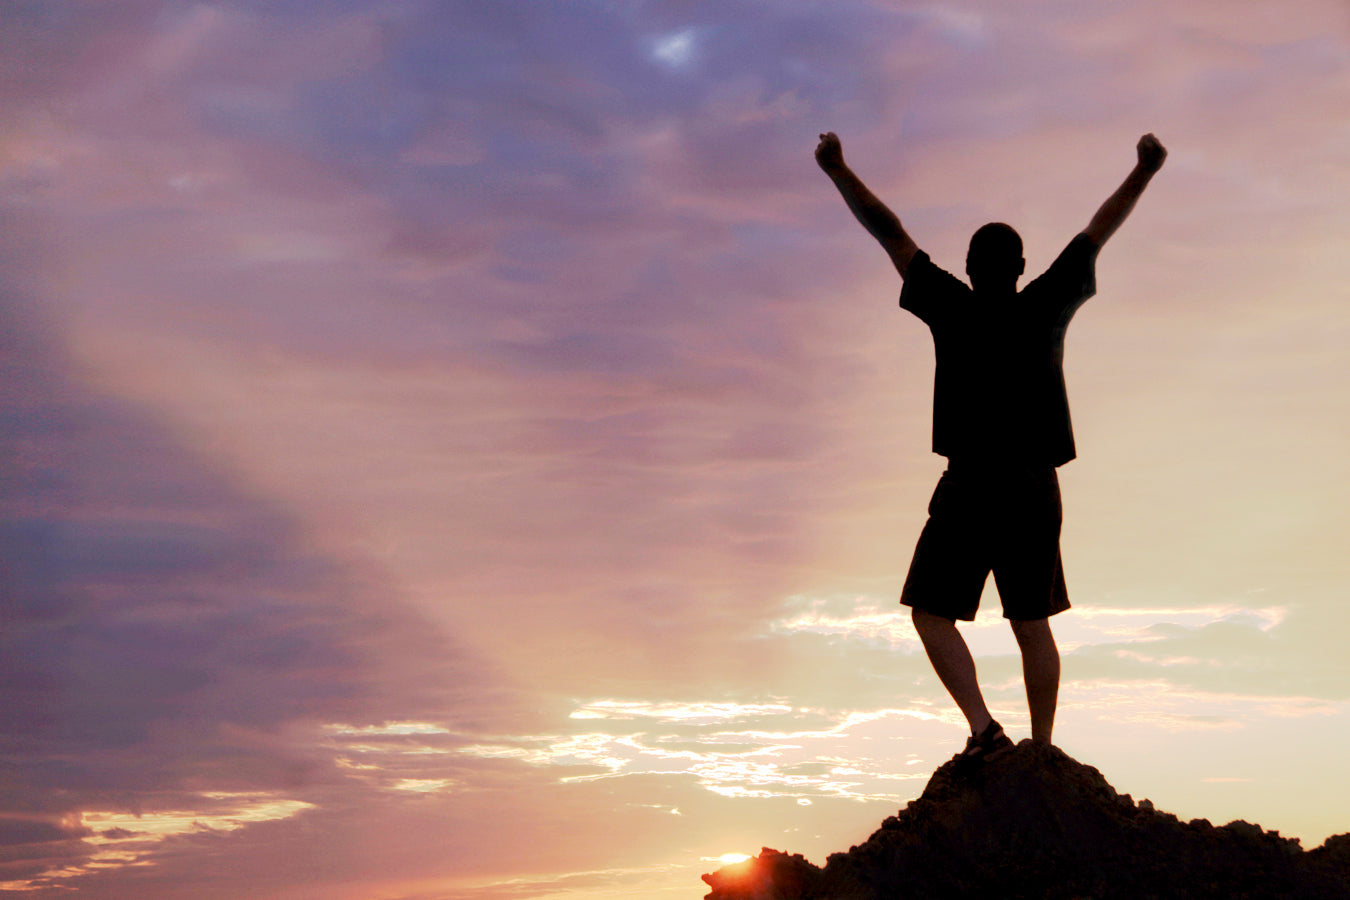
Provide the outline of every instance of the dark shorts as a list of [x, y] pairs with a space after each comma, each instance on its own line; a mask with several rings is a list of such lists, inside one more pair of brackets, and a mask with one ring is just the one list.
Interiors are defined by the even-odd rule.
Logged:
[[1022, 470], [962, 470], [954, 467], [943, 473], [928, 507], [929, 517], [919, 539], [901, 597], [901, 603], [948, 619], [974, 620], [987, 575], [993, 571], [1005, 618], [1013, 620], [1043, 619], [1069, 608], [1059, 546], [1062, 509], [1057, 475], [1053, 468]]

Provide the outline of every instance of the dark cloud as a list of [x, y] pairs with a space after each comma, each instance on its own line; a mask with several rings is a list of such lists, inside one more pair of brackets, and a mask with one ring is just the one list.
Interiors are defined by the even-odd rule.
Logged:
[[[467, 728], [487, 727], [516, 708], [488, 666], [470, 667], [468, 656], [371, 577], [309, 551], [293, 522], [193, 452], [143, 408], [85, 387], [25, 297], [21, 278], [0, 287], [0, 327], [5, 349], [0, 409], [0, 739], [0, 827], [4, 878], [20, 878], [91, 855], [88, 833], [65, 823], [82, 811], [192, 809], [211, 814], [211, 791], [298, 794], [347, 779], [325, 752], [284, 736], [332, 721], [361, 723], [431, 715]], [[20, 261], [0, 260], [0, 271], [23, 273]]]
[[46, 819], [35, 816], [28, 818], [11, 818], [0, 815], [0, 882], [20, 882], [61, 866], [83, 862], [94, 850], [82, 839], [90, 833], [86, 829], [64, 825], [55, 819]]
[[6, 5], [4, 23], [0, 27], [0, 90], [7, 99], [10, 113], [15, 103], [27, 104], [52, 99], [87, 84], [143, 47], [147, 39], [148, 27], [163, 4], [162, 0], [134, 0], [114, 6], [87, 1], [53, 5], [36, 0], [17, 0]]

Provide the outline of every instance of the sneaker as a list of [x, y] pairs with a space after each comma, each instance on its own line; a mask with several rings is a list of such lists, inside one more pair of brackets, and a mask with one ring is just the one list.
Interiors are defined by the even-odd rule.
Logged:
[[970, 737], [964, 750], [958, 755], [958, 759], [965, 764], [991, 759], [1013, 748], [1014, 744], [997, 721], [992, 720], [980, 734]]

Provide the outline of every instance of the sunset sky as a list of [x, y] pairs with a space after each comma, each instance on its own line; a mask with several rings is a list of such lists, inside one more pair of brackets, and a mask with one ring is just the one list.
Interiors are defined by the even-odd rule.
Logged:
[[[1350, 8], [1341, 0], [987, 0], [959, 3], [864, 0], [292, 0], [209, 2], [11, 0], [0, 22], [0, 895], [138, 900], [673, 900], [703, 896], [700, 874], [767, 845], [814, 861], [862, 841], [964, 743], [965, 730], [895, 602], [943, 459], [929, 452], [933, 349], [925, 326], [896, 305], [900, 279], [813, 163], [817, 134], [836, 130], [847, 158], [939, 264], [959, 272], [970, 232], [990, 219], [1017, 226], [1038, 275], [1130, 171], [1139, 134], [1156, 132], [1171, 155], [1098, 264], [1098, 291], [1068, 331], [1066, 370], [1080, 458], [1063, 467], [1065, 568], [1074, 609], [1053, 620], [1065, 659], [1056, 742], [1123, 791], [1187, 818], [1252, 820], [1313, 847], [1350, 827], [1345, 754], [1350, 728]], [[990, 585], [969, 637], [993, 711], [1017, 740], [1029, 734], [1015, 645]]]

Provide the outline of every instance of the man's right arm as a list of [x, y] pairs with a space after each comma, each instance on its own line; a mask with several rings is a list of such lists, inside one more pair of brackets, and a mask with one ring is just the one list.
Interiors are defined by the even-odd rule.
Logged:
[[832, 131], [821, 135], [815, 154], [818, 164], [831, 179], [857, 219], [888, 253], [900, 275], [904, 277], [910, 263], [918, 251], [918, 247], [902, 226], [898, 217], [868, 189], [844, 162], [840, 140]]

